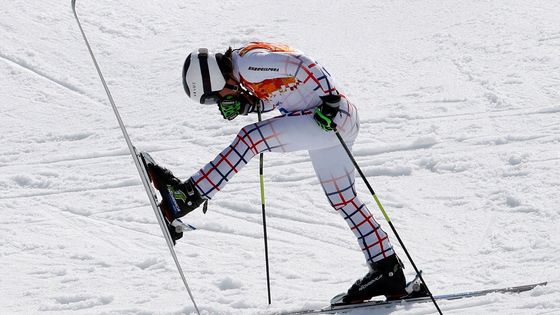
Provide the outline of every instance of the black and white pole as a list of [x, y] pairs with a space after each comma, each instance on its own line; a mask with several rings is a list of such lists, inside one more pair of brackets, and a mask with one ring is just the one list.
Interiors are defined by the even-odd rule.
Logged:
[[[262, 214], [263, 225], [264, 239], [265, 252], [266, 274], [267, 281], [268, 299], [268, 303], [270, 306], [271, 302], [270, 275], [269, 270], [268, 245], [267, 236], [266, 218], [265, 205], [264, 178], [264, 156], [262, 151], [259, 156], [259, 165], [260, 187], [261, 198]], [[257, 104], [258, 116], [258, 121], [261, 122], [262, 120], [261, 114], [262, 112], [262, 106]]]
[[338, 130], [334, 129], [336, 135], [351, 161], [372, 195], [374, 199], [392, 230], [405, 253], [407, 257], [414, 269], [417, 275], [421, 280], [424, 284], [429, 295], [439, 314], [442, 315], [442, 312], [422, 276], [421, 273], [415, 264], [398, 233], [391, 220], [378, 198], [373, 189], [354, 158], [350, 150], [343, 139]]
[[149, 197], [151, 205], [154, 211], [161, 229], [177, 268], [182, 280], [197, 313], [200, 314], [200, 313], [179, 262], [173, 246], [173, 242], [168, 230], [167, 230], [164, 219], [161, 213], [158, 209], [152, 194], [149, 182], [135, 148], [132, 143], [116, 106], [111, 93], [108, 87], [83, 29], [77, 14], [75, 6], [76, 4], [76, 0], [72, 0], [71, 4], [74, 15], [90, 55], [101, 81], [118, 122], [126, 142], [131, 155], [142, 180], [142, 183]]

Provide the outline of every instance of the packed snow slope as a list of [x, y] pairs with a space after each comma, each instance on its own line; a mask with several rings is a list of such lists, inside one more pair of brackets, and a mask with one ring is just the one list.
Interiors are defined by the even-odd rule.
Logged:
[[[215, 107], [195, 105], [184, 96], [180, 79], [185, 54], [198, 47], [222, 50], [254, 40], [288, 43], [308, 53], [325, 66], [359, 108], [362, 125], [354, 152], [434, 294], [548, 281], [550, 285], [517, 295], [491, 295], [470, 300], [440, 302], [445, 314], [560, 314], [560, 47], [560, 4], [556, 1], [318, 1], [96, 1], [78, 0], [77, 9], [134, 144], [185, 179], [229, 144], [240, 127], [257, 120], [253, 115], [224, 122]], [[10, 1], [2, 3], [0, 25], [0, 314], [181, 314], [195, 311], [175, 269], [121, 133], [84, 44], [67, 1]], [[306, 152], [264, 155], [273, 305], [267, 304], [257, 160], [252, 161], [211, 203], [207, 215], [196, 210], [187, 220], [200, 229], [187, 235], [175, 246], [198, 304], [204, 314], [268, 314], [326, 305], [332, 296], [346, 289], [367, 271], [362, 255], [344, 221], [329, 206], [316, 179]], [[361, 181], [357, 180], [360, 195], [391, 237], [401, 258], [405, 256]], [[383, 309], [379, 314], [434, 314], [432, 304]], [[414, 272], [405, 259], [409, 278]]]

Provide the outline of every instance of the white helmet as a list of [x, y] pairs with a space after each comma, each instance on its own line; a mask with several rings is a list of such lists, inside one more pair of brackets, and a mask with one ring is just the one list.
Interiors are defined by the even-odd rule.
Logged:
[[217, 92], [223, 89], [226, 85], [226, 81], [219, 66], [218, 61], [224, 56], [219, 53], [217, 54], [209, 53], [207, 48], [200, 48], [189, 54], [185, 61], [182, 73], [183, 85], [185, 91], [190, 98], [202, 104], [217, 104], [219, 98]]

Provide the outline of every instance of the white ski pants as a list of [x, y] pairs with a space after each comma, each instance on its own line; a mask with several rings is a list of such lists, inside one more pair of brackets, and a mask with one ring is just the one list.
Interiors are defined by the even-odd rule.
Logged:
[[[375, 262], [394, 253], [391, 245], [386, 234], [375, 220], [366, 206], [357, 196], [354, 185], [355, 179], [355, 174], [354, 166], [341, 145], [334, 132], [327, 132], [318, 127], [313, 117], [313, 110], [289, 114], [269, 119], [243, 127], [237, 135], [233, 142], [227, 147], [213, 160], [192, 176], [198, 190], [204, 198], [211, 199], [213, 195], [222, 189], [232, 177], [244, 167], [253, 157], [261, 152], [290, 152], [302, 150], [308, 150], [316, 174], [331, 205], [344, 219], [358, 240], [359, 245], [365, 256], [367, 262]], [[348, 102], [344, 98], [338, 115], [334, 120], [341, 135], [350, 149], [356, 137], [359, 129], [359, 120], [355, 106]]]

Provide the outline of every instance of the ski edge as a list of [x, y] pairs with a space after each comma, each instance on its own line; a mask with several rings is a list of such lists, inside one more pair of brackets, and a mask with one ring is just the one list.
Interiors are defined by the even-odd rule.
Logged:
[[[320, 309], [310, 309], [291, 312], [285, 312], [280, 314], [285, 315], [322, 314], [320, 313], [329, 314], [341, 311], [345, 311], [364, 308], [373, 307], [404, 305], [410, 305], [416, 303], [429, 302], [431, 297], [419, 297], [415, 298], [387, 301], [372, 301], [356, 304], [331, 306]], [[446, 294], [434, 295], [435, 300], [455, 300], [482, 296], [494, 293], [519, 293], [529, 291], [540, 286], [545, 286], [549, 283], [546, 281], [537, 283], [517, 286], [512, 286], [499, 288], [470, 291]]]

